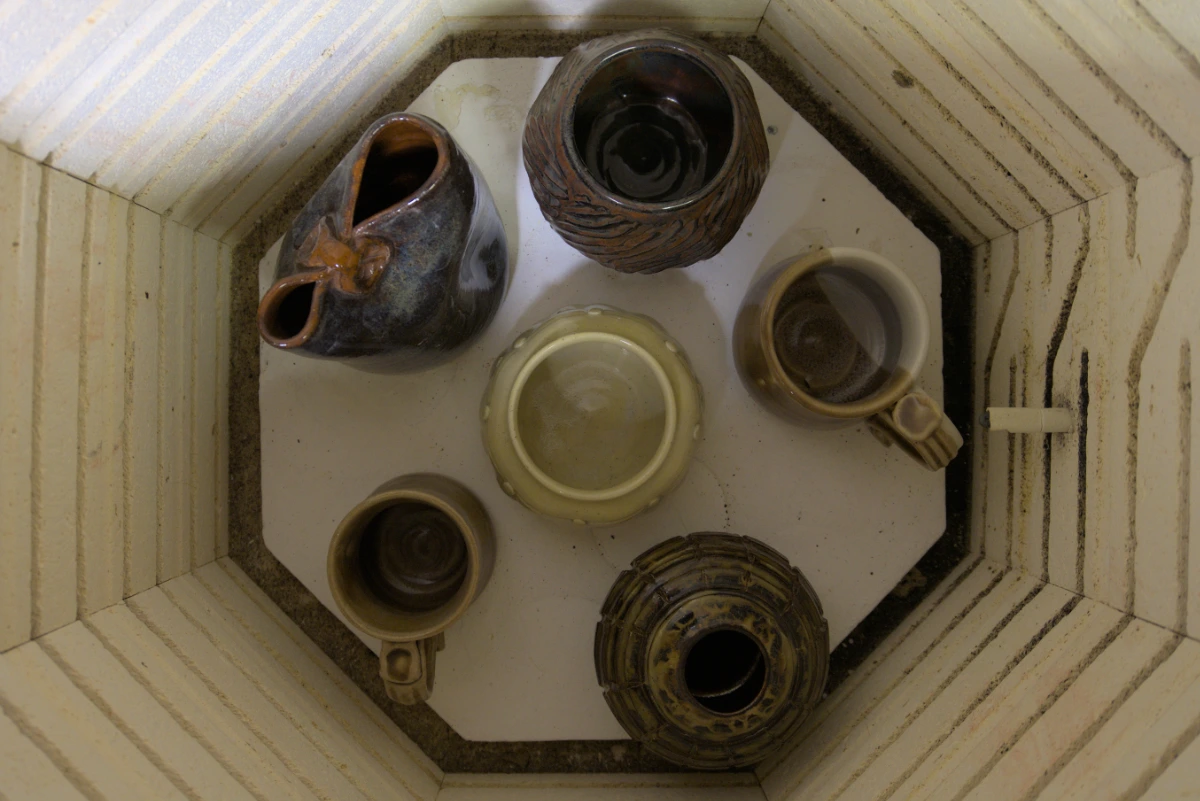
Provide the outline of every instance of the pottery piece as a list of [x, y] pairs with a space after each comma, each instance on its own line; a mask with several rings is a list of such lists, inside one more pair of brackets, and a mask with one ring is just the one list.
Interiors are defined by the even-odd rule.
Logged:
[[751, 86], [737, 66], [725, 55], [697, 39], [666, 29], [648, 29], [598, 38], [578, 46], [561, 60], [533, 103], [527, 117], [523, 143], [524, 161], [534, 195], [546, 219], [570, 245], [605, 266], [619, 271], [651, 273], [712, 258], [731, 240], [754, 204], [766, 178], [769, 158], [765, 134]]
[[604, 525], [620, 522], [656, 505], [685, 475], [700, 429], [702, 398], [700, 386], [681, 347], [652, 319], [605, 306], [565, 308], [519, 336], [496, 361], [481, 409], [484, 443], [504, 491], [534, 511], [580, 524]]
[[493, 319], [508, 283], [506, 235], [487, 185], [474, 164], [439, 123], [418, 114], [395, 113], [375, 120], [307, 203], [284, 238], [278, 259], [275, 282], [263, 297], [257, 314], [260, 333], [267, 345], [309, 356], [339, 359], [350, 366], [378, 373], [423, 369], [444, 362], [477, 337]]
[[821, 698], [829, 665], [829, 635], [819, 599], [806, 579], [779, 552], [752, 538], [722, 533], [700, 533], [669, 539], [642, 554], [618, 577], [604, 602], [595, 637], [595, 668], [608, 705], [624, 729], [649, 750], [677, 764], [698, 769], [723, 769], [757, 764], [792, 736]]
[[964, 438], [935, 401], [915, 385], [926, 358], [931, 327], [925, 303], [912, 281], [896, 266], [878, 254], [854, 248], [820, 248], [807, 255], [781, 263], [757, 278], [745, 296], [735, 324], [733, 342], [735, 363], [746, 389], [764, 406], [781, 417], [814, 428], [839, 428], [865, 420], [881, 443], [895, 445], [930, 470], [942, 470], [961, 448]]
[[436, 653], [445, 646], [444, 630], [463, 615], [488, 582], [495, 562], [495, 541], [489, 517], [478, 499], [460, 483], [436, 474], [409, 474], [384, 483], [345, 516], [332, 538], [327, 559], [327, 577], [336, 604], [353, 627], [381, 640], [380, 673], [389, 697], [402, 704], [415, 704], [428, 698], [433, 688]]

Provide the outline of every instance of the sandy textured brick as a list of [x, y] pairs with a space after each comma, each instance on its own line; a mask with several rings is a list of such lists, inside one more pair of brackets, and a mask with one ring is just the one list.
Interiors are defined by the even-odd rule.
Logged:
[[1138, 783], [1147, 769], [1162, 756], [1173, 735], [1195, 722], [1200, 704], [1200, 643], [1185, 639], [1175, 651], [1121, 706], [1046, 788], [1040, 798], [1051, 801], [1115, 798]]
[[230, 352], [230, 292], [232, 265], [232, 247], [223, 243], [219, 250], [218, 279], [216, 302], [217, 339], [216, 354], [216, 388], [215, 517], [216, 555], [221, 556], [227, 555], [229, 550], [229, 392]]
[[199, 568], [193, 575], [221, 607], [311, 695], [322, 702], [363, 751], [377, 762], [419, 799], [433, 799], [444, 774], [420, 750], [360, 689], [348, 681], [339, 668], [289, 619], [227, 558], [218, 563]]
[[130, 290], [127, 301], [125, 456], [126, 494], [125, 501], [126, 523], [124, 551], [125, 559], [125, 597], [155, 585], [157, 568], [158, 464], [158, 308], [161, 279], [161, 220], [158, 215], [137, 205], [131, 205], [129, 240], [129, 268]]
[[210, 563], [216, 556], [217, 407], [218, 399], [218, 289], [221, 278], [220, 273], [219, 244], [208, 236], [196, 235], [194, 239], [195, 269], [195, 323], [193, 349], [194, 355], [192, 443], [189, 491], [191, 495], [192, 530], [190, 561], [192, 567]]
[[1095, 137], [1113, 150], [1133, 174], [1143, 177], [1170, 164], [1170, 154], [1164, 152], [1144, 130], [1135, 116], [1120, 106], [1118, 97], [1073, 51], [1074, 42], [1059, 33], [1053, 20], [1049, 21], [1039, 5], [1022, 3], [998, 5], [987, 0], [964, 0], [966, 6], [1005, 42], [1008, 46], [1082, 122]]
[[[867, 661], [857, 669], [811, 713], [795, 736], [756, 768], [756, 773], [764, 779], [782, 769], [781, 775], [797, 770], [803, 763], [789, 758], [792, 752], [815, 732], [824, 729], [827, 721], [836, 713], [844, 716], [843, 722], [862, 714], [883, 697], [902, 677], [904, 672], [933, 641], [943, 633], [968, 604], [989, 588], [999, 576], [999, 570], [990, 563], [974, 560], [961, 565], [881, 644]], [[857, 706], [855, 713], [840, 709], [845, 704]]]
[[364, 25], [364, 35], [357, 35], [351, 26], [341, 35], [348, 40], [339, 47], [337, 63], [317, 69], [305, 80], [311, 90], [302, 97], [293, 96], [271, 120], [271, 130], [265, 131], [232, 161], [214, 167], [215, 183], [202, 195], [186, 196], [175, 204], [178, 218], [205, 234], [221, 237], [255, 199], [262, 198], [295, 163], [323, 151], [313, 146], [326, 134], [345, 135], [367, 107], [362, 102], [371, 98], [370, 88], [385, 75], [393, 75], [392, 85], [414, 62], [408, 51], [423, 51], [426, 40], [436, 41], [437, 35], [430, 35], [442, 20], [438, 0], [419, 0], [363, 7], [356, 24]]
[[953, 624], [942, 628], [930, 627], [934, 635], [927, 647], [916, 652], [920, 661], [898, 659], [879, 672], [880, 695], [860, 689], [861, 697], [852, 696], [803, 739], [782, 764], [762, 778], [764, 790], [769, 798], [821, 798], [854, 772], [868, 752], [909, 714], [921, 708], [944, 680], [958, 670], [994, 628], [1038, 587], [1032, 580], [1010, 572], [968, 611], [965, 605], [957, 608]]
[[278, 687], [251, 673], [244, 654], [232, 654], [221, 643], [226, 630], [214, 634], [197, 627], [183, 610], [159, 588], [151, 588], [128, 602], [137, 616], [177, 654], [186, 654], [191, 666], [211, 690], [218, 693], [222, 703], [267, 746], [305, 786], [320, 798], [360, 801], [370, 797], [355, 786], [349, 766], [331, 759], [325, 749], [328, 723], [322, 715], [302, 718], [289, 699], [280, 700], [276, 693]]
[[[976, 282], [975, 346], [977, 371], [976, 410], [979, 414], [988, 406], [1016, 405], [1019, 394], [1013, 343], [1019, 336], [1020, 324], [1019, 313], [1024, 297], [1021, 269], [1022, 261], [1021, 232], [1004, 236], [990, 242]], [[976, 536], [981, 541], [983, 554], [1006, 565], [1011, 560], [1012, 504], [1014, 498], [1010, 498], [1010, 462], [1015, 462], [1017, 442], [1004, 433], [985, 432], [978, 427], [978, 466], [972, 478], [975, 489], [972, 501], [979, 510], [976, 520], [981, 530]]]
[[0, 194], [0, 242], [11, 243], [7, 258], [0, 260], [0, 276], [5, 290], [0, 293], [0, 365], [0, 652], [30, 639], [32, 628], [32, 546], [31, 491], [34, 341], [38, 247], [37, 236], [42, 170], [37, 165], [5, 148], [0, 148], [0, 169], [6, 192]]
[[1006, 122], [1021, 132], [1040, 157], [1044, 159], [1083, 197], [1091, 198], [1120, 185], [1122, 179], [1103, 152], [1073, 121], [1058, 98], [1043, 91], [1039, 77], [1025, 64], [1008, 56], [1003, 42], [981, 24], [970, 9], [958, 3], [929, 4], [914, 0], [892, 4], [928, 41], [983, 97], [983, 102], [972, 97], [972, 104], [990, 103], [1002, 114]]
[[[1200, 238], [1191, 232], [1188, 247], [1182, 254], [1162, 303], [1160, 316], [1147, 346], [1142, 367], [1139, 417], [1135, 573], [1135, 613], [1140, 617], [1181, 632], [1189, 631], [1190, 605], [1200, 596], [1200, 586], [1193, 582], [1190, 561], [1200, 508], [1200, 473], [1193, 468], [1198, 454], [1194, 383], [1196, 354], [1200, 347], [1200, 329], [1194, 311], [1200, 307]], [[1200, 232], [1200, 210], [1197, 188], [1193, 187], [1189, 231]]]
[[[841, 4], [853, 19], [871, 28], [874, 38], [886, 46], [894, 67], [909, 75], [917, 84], [906, 94], [913, 105], [925, 102], [924, 93], [928, 92], [944, 110], [941, 123], [952, 130], [958, 129], [975, 142], [973, 149], [963, 148], [963, 158], [979, 159], [984, 164], [1003, 164], [1009, 174], [994, 182], [1040, 208], [1040, 213], [1060, 211], [1079, 202], [1082, 198], [1040, 151], [1039, 144], [1024, 136], [989, 103], [980, 101], [976, 87], [947, 67], [949, 63], [939, 51], [948, 49], [948, 26], [932, 13], [922, 18], [912, 13], [913, 3], [878, 4], [859, 0], [851, 0]], [[914, 21], [922, 23], [920, 31], [913, 25]]]
[[1062, 695], [989, 770], [967, 797], [973, 801], [1029, 797], [1049, 783], [1105, 713], [1139, 677], [1153, 668], [1158, 660], [1165, 658], [1176, 639], [1161, 628], [1135, 620], [1089, 665]]
[[1200, 737], [1197, 737], [1179, 754], [1159, 777], [1154, 781], [1141, 798], [1141, 801], [1195, 801], [1200, 798]]
[[108, 710], [115, 724], [144, 753], [154, 754], [154, 763], [165, 767], [175, 776], [174, 780], [189, 797], [219, 801], [253, 801], [253, 796], [225, 770], [201, 744], [175, 720], [82, 623], [77, 622], [38, 640], [41, 646], [80, 689], [99, 706]]
[[[908, 77], [915, 83], [897, 104], [906, 122], [927, 144], [948, 161], [1007, 227], [1018, 228], [1036, 221], [1043, 213], [1041, 208], [1018, 190], [1013, 180], [1004, 175], [1004, 169], [996, 160], [987, 158], [989, 151], [951, 114], [947, 115], [933, 95], [922, 92], [920, 75]], [[866, 27], [839, 4], [790, 2], [789, 9], [819, 33], [841, 56], [858, 77], [882, 96], [892, 95], [899, 90], [893, 73], [902, 67], [892, 55], [892, 50], [879, 45], [873, 37], [886, 31], [889, 25], [879, 11]]]
[[260, 144], [260, 136], [270, 136], [273, 122], [286, 115], [296, 95], [319, 69], [333, 70], [346, 58], [352, 42], [370, 31], [363, 28], [363, 21], [378, 11], [381, 3], [356, 3], [352, 5], [324, 2], [314, 8], [297, 5], [288, 22], [258, 31], [259, 46], [250, 64], [232, 64], [225, 66], [241, 73], [238, 88], [222, 92], [204, 116], [192, 120], [190, 128], [180, 132], [139, 172], [147, 178], [135, 195], [135, 200], [170, 217], [190, 207], [189, 199], [216, 189], [219, 178], [218, 165], [228, 165], [231, 158]]
[[191, 375], [193, 366], [192, 331], [194, 301], [193, 232], [172, 220], [164, 223], [162, 251], [162, 291], [159, 308], [158, 413], [158, 461], [157, 579], [159, 583], [179, 575], [191, 567], [191, 476], [192, 408]]
[[929, 751], [944, 741], [965, 711], [988, 697], [992, 684], [1012, 662], [1020, 657], [1043, 629], [1061, 612], [1071, 595], [1063, 590], [1047, 585], [1013, 617], [981, 650], [978, 644], [966, 654], [954, 657], [958, 663], [943, 675], [923, 664], [914, 671], [914, 681], [897, 689], [894, 699], [890, 699], [848, 739], [846, 750], [830, 761], [843, 764], [844, 769], [810, 785], [804, 798], [833, 800], [845, 793], [848, 798], [873, 798], [884, 795], [906, 778], [910, 770], [921, 762]]
[[193, 669], [190, 657], [176, 652], [141, 622], [129, 608], [121, 604], [104, 610], [83, 622], [87, 627], [172, 717], [221, 764], [224, 769], [258, 798], [280, 801], [295, 799], [313, 801], [316, 797], [271, 750], [272, 740], [261, 740], [225, 705], [220, 688], [205, 682]]
[[340, 715], [336, 701], [307, 690], [305, 676], [288, 671], [283, 663], [276, 657], [272, 642], [279, 643], [286, 637], [280, 630], [258, 632], [264, 639], [256, 639], [228, 613], [194, 576], [188, 575], [162, 585], [161, 590], [211, 639], [219, 643], [221, 650], [270, 701], [352, 785], [369, 798], [405, 801], [417, 797], [404, 777], [384, 765], [378, 754], [364, 748], [361, 736], [356, 738], [352, 722]]
[[[1200, 95], [1200, 72], [1173, 52], [1175, 42], [1170, 31], [1148, 22], [1136, 9], [1136, 5], [1118, 0], [1091, 0], [1083, 5], [1065, 0], [1042, 0], [1043, 7], [1065, 33], [1103, 67], [1109, 77], [1154, 123], [1145, 126], [1160, 143], [1161, 149], [1177, 146], [1190, 157], [1200, 151], [1200, 114], [1195, 104], [1184, 100]], [[1184, 30], [1194, 27], [1194, 23], [1182, 26]]]
[[15, 719], [28, 736], [50, 743], [79, 777], [79, 784], [91, 788], [91, 796], [111, 799], [161, 799], [165, 801], [182, 801], [186, 798], [156, 766], [123, 735], [110, 719], [85, 696], [55, 664], [36, 642], [30, 642], [0, 656], [0, 697], [6, 715]]
[[797, 4], [779, 2], [768, 7], [763, 28], [775, 31], [789, 45], [782, 55], [793, 63], [806, 63], [825, 78], [838, 94], [830, 100], [848, 105], [870, 122], [871, 128], [862, 129], [862, 133], [875, 141], [885, 141], [903, 155], [912, 165], [909, 171], [919, 172], [931, 186], [937, 186], [957, 212], [980, 234], [971, 241], [994, 238], [1009, 230], [1009, 224], [990, 204], [966, 176], [946, 159], [946, 155], [920, 132], [906, 123], [903, 107], [891, 91], [882, 91], [861, 75], [842, 48], [839, 31], [824, 28], [801, 12]]
[[[960, 688], [949, 687], [940, 702], [959, 705], [957, 709], [947, 706], [940, 712], [932, 706], [889, 751], [908, 752], [909, 768], [893, 777], [896, 799], [920, 799], [932, 797], [954, 797], [978, 782], [1016, 742], [1058, 694], [1068, 688], [1098, 648], [1117, 631], [1123, 618], [1117, 611], [1086, 600], [1051, 629], [1035, 647], [1022, 657], [1005, 678], [986, 690], [986, 697], [975, 706], [978, 694], [963, 701]], [[1005, 666], [1001, 640], [1010, 634], [1011, 625], [997, 641], [982, 653], [960, 679], [967, 681], [969, 672], [995, 673]], [[923, 756], [920, 749], [913, 749], [911, 741], [920, 737], [920, 730], [932, 724], [942, 739], [934, 750]], [[967, 692], [979, 693], [977, 686]], [[969, 716], [962, 717], [973, 704]]]
[[81, 304], [86, 184], [56, 171], [46, 170], [45, 175], [45, 218], [40, 260], [41, 272], [34, 372], [33, 537], [33, 633], [35, 637], [76, 619], [77, 530], [79, 371], [81, 340]]
[[82, 408], [79, 543], [79, 601], [81, 614], [89, 614], [121, 600], [124, 582], [124, 473], [125, 352], [129, 202], [114, 195], [88, 187], [89, 218], [85, 312], [85, 357], [80, 394]]
[[[264, 153], [228, 194], [207, 198], [213, 206], [198, 227], [199, 231], [229, 242], [238, 242], [265, 212], [269, 211], [301, 177], [307, 175], [333, 144], [349, 133], [349, 125], [367, 115], [390, 89], [441, 40], [446, 33], [438, 0], [424, 0], [405, 8], [398, 4], [393, 7], [401, 15], [382, 29], [385, 33], [361, 59], [339, 78], [336, 88], [315, 104], [297, 124], [284, 144]], [[345, 109], [341, 103], [347, 97], [352, 98], [352, 105]]]
[[34, 799], [54, 799], [58, 801], [84, 801], [85, 797], [70, 782], [64, 775], [61, 767], [57, 765], [32, 741], [22, 733], [11, 719], [0, 712], [0, 763], [5, 767], [0, 779], [0, 794], [7, 798]]

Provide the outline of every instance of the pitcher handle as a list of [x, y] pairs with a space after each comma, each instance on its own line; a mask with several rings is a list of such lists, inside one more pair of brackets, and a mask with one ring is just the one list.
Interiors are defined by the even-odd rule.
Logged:
[[931, 471], [941, 470], [955, 457], [963, 443], [963, 437], [954, 424], [944, 413], [936, 401], [918, 388], [914, 388], [911, 392], [900, 398], [892, 407], [874, 415], [868, 419], [869, 428], [879, 441], [886, 446], [897, 445], [906, 453]]
[[445, 633], [440, 633], [419, 641], [397, 642], [383, 641], [380, 653], [380, 674], [389, 697], [401, 704], [412, 705], [426, 700], [430, 697], [434, 682], [436, 653], [445, 647]]

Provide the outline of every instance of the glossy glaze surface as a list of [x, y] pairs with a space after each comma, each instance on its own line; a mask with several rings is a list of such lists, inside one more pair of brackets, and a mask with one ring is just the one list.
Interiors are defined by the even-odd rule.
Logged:
[[450, 359], [483, 331], [495, 314], [505, 292], [508, 272], [506, 235], [487, 186], [470, 159], [440, 124], [419, 114], [391, 114], [373, 123], [299, 214], [280, 248], [275, 283], [263, 296], [258, 315], [260, 334], [269, 345], [303, 355], [344, 360], [345, 364], [369, 371], [396, 372], [427, 368]]
[[624, 272], [655, 272], [712, 258], [727, 244], [753, 206], [767, 176], [768, 148], [758, 108], [748, 81], [729, 58], [700, 41], [672, 31], [652, 29], [599, 38], [583, 44], [564, 57], [542, 89], [527, 116], [522, 152], [533, 190], [545, 218], [573, 247], [607, 267]]

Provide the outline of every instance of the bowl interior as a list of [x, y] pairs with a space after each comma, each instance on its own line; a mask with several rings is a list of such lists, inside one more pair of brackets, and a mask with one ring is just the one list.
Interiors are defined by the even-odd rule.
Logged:
[[633, 201], [659, 203], [681, 199], [699, 191], [719, 173], [730, 152], [734, 126], [733, 103], [721, 82], [696, 58], [675, 50], [638, 49], [617, 55], [603, 64], [581, 89], [574, 112], [575, 148], [590, 175], [614, 196]]
[[592, 334], [548, 348], [531, 362], [523, 383], [515, 389], [515, 436], [532, 466], [552, 481], [572, 490], [602, 491], [634, 481], [653, 464], [668, 436], [669, 399], [662, 370], [645, 352], [618, 337]]

